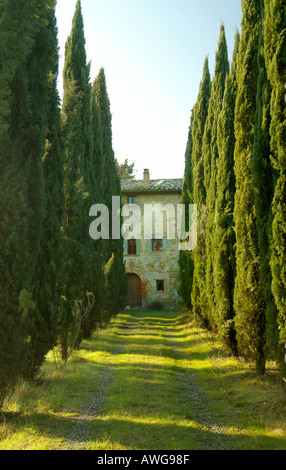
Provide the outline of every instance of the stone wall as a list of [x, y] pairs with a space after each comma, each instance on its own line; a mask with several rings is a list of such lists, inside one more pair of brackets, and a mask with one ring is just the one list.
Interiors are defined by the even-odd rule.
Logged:
[[[136, 204], [140, 207], [142, 216], [142, 236], [140, 241], [137, 241], [137, 255], [128, 255], [128, 243], [125, 239], [124, 253], [125, 253], [126, 272], [136, 274], [140, 277], [142, 285], [142, 307], [150, 307], [155, 300], [161, 302], [166, 308], [175, 307], [180, 299], [178, 295], [178, 284], [179, 266], [178, 262], [179, 254], [179, 241], [177, 235], [177, 228], [176, 211], [174, 213], [169, 219], [169, 223], [174, 223], [176, 230], [175, 239], [169, 239], [167, 229], [167, 218], [166, 213], [163, 217], [164, 222], [163, 227], [163, 251], [152, 251], [152, 241], [144, 239], [144, 204], [159, 204], [164, 207], [168, 204], [172, 204], [176, 210], [178, 204], [181, 204], [181, 195], [169, 193], [155, 193], [153, 194], [145, 193], [143, 194], [138, 194]], [[123, 203], [127, 205], [127, 195], [123, 197]], [[162, 288], [162, 282], [157, 281], [164, 281], [163, 290], [157, 290]]]

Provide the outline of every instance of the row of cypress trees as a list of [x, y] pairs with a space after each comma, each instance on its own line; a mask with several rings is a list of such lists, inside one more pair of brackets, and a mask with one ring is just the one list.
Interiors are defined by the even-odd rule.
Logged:
[[254, 359], [258, 374], [264, 374], [267, 357], [276, 360], [285, 372], [284, 347], [286, 340], [286, 183], [286, 112], [285, 94], [286, 72], [286, 8], [284, 0], [242, 0], [242, 15], [241, 33], [236, 32], [232, 63], [229, 65], [224, 25], [222, 25], [216, 56], [214, 78], [210, 76], [208, 58], [206, 58], [197, 101], [192, 112], [186, 155], [183, 204], [198, 204], [198, 245], [194, 251], [180, 253], [181, 293], [186, 306], [205, 327], [217, 334], [231, 354]]
[[67, 360], [71, 346], [77, 346], [83, 337], [88, 337], [99, 326], [106, 322], [121, 309], [124, 292], [124, 273], [122, 240], [95, 242], [89, 237], [90, 207], [96, 203], [105, 203], [111, 209], [112, 196], [120, 196], [120, 184], [117, 174], [112, 143], [111, 115], [104, 71], [102, 68], [92, 85], [90, 81], [90, 68], [86, 60], [84, 29], [80, 0], [77, 2], [71, 33], [66, 43], [64, 75], [64, 93], [62, 107], [57, 89], [58, 67], [58, 48], [55, 0], [0, 0], [0, 196], [1, 218], [0, 243], [0, 407], [20, 377], [35, 379], [46, 355], [55, 345], [60, 345], [62, 359]]

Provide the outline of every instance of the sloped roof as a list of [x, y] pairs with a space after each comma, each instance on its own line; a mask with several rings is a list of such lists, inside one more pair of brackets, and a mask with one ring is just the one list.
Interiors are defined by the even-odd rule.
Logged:
[[150, 180], [150, 184], [146, 188], [143, 184], [143, 180], [121, 180], [121, 187], [122, 193], [130, 193], [134, 194], [143, 193], [158, 193], [162, 192], [167, 193], [165, 192], [172, 193], [181, 193], [183, 188], [183, 179], [160, 179], [162, 180], [156, 179], [158, 180]]

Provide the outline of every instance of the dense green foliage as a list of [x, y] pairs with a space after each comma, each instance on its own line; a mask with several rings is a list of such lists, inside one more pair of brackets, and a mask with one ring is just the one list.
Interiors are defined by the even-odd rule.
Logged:
[[205, 240], [206, 246], [205, 282], [205, 296], [206, 300], [205, 309], [209, 325], [214, 325], [215, 321], [213, 315], [215, 310], [214, 287], [215, 276], [213, 264], [213, 260], [215, 255], [214, 239], [215, 219], [214, 220], [217, 185], [216, 179], [217, 175], [218, 148], [217, 139], [217, 124], [224, 93], [226, 76], [229, 72], [229, 67], [227, 47], [224, 27], [222, 24], [221, 28], [219, 42], [215, 62], [215, 71], [212, 86], [207, 117], [204, 132], [202, 144], [202, 149], [204, 161], [204, 181], [206, 192], [206, 209], [207, 213], [206, 228], [206, 236]]
[[235, 134], [236, 138], [235, 151], [235, 165], [236, 187], [234, 215], [236, 238], [236, 273], [234, 299], [234, 306], [236, 313], [235, 321], [239, 350], [243, 353], [256, 359], [258, 372], [264, 372], [265, 362], [264, 346], [265, 342], [265, 306], [260, 278], [259, 254], [257, 228], [257, 216], [254, 197], [254, 190], [251, 171], [251, 160], [253, 155], [254, 133], [256, 114], [256, 99], [258, 75], [257, 61], [258, 63], [259, 34], [261, 26], [261, 9], [259, 0], [243, 2], [244, 13], [242, 23], [242, 30], [237, 75], [238, 87], [235, 114]]
[[[110, 234], [112, 231], [113, 201], [113, 197], [118, 197], [121, 195], [120, 178], [117, 172], [116, 161], [112, 144], [112, 120], [110, 108], [110, 102], [107, 90], [105, 73], [102, 67], [93, 84], [93, 88], [92, 92], [99, 111], [101, 127], [103, 163], [102, 172], [103, 203], [109, 208], [109, 222]], [[114, 314], [119, 313], [124, 305], [125, 283], [123, 259], [123, 241], [121, 233], [117, 234], [113, 233], [109, 240], [105, 240], [103, 251], [105, 284], [110, 288], [106, 291], [102, 321], [106, 323]]]
[[194, 264], [193, 281], [193, 285], [191, 291], [192, 305], [195, 316], [203, 321], [204, 325], [208, 327], [208, 323], [204, 308], [205, 300], [205, 259], [206, 253], [205, 238], [206, 216], [206, 191], [204, 181], [204, 157], [202, 147], [206, 121], [208, 114], [209, 102], [211, 91], [211, 78], [209, 70], [209, 65], [208, 58], [205, 58], [203, 71], [203, 75], [199, 90], [198, 99], [194, 107], [193, 112], [194, 117], [193, 122], [193, 143], [192, 160], [194, 180], [193, 185], [193, 202], [197, 205], [198, 221], [197, 220], [198, 235], [197, 246], [193, 253]]
[[65, 52], [64, 83], [64, 91], [62, 111], [62, 130], [64, 145], [64, 158], [65, 176], [64, 180], [65, 200], [65, 218], [63, 227], [65, 242], [65, 266], [68, 266], [63, 275], [63, 295], [61, 325], [61, 341], [63, 358], [67, 358], [69, 344], [73, 341], [76, 333], [82, 325], [88, 291], [86, 283], [89, 273], [90, 266], [86, 262], [86, 251], [89, 247], [87, 217], [90, 204], [90, 165], [92, 153], [92, 142], [90, 102], [89, 68], [86, 57], [84, 30], [80, 2], [77, 2], [71, 33], [67, 40]]
[[76, 341], [88, 336], [100, 325], [109, 321], [112, 316], [119, 312], [123, 305], [122, 287], [124, 283], [123, 246], [121, 237], [117, 240], [109, 239], [95, 243], [89, 236], [89, 210], [93, 204], [103, 203], [109, 208], [111, 230], [112, 198], [121, 195], [120, 182], [117, 172], [114, 153], [112, 146], [112, 130], [110, 106], [104, 70], [102, 68], [91, 87], [89, 79], [89, 65], [86, 61], [84, 30], [80, 3], [78, 0], [74, 17], [72, 30], [66, 44], [66, 50], [64, 76], [64, 92], [62, 116], [62, 122], [65, 157], [65, 222], [64, 227], [66, 264], [69, 268], [64, 273], [64, 287], [62, 307], [62, 348], [63, 358], [67, 357], [69, 345]]
[[[212, 87], [202, 139], [198, 142], [204, 160], [203, 171], [197, 171], [197, 140], [192, 133], [192, 155], [186, 160], [185, 181], [186, 187], [193, 188], [193, 202], [199, 206], [205, 201], [207, 214], [198, 211], [198, 246], [190, 256], [194, 261], [190, 269], [186, 265], [181, 265], [181, 285], [187, 284], [185, 304], [204, 325], [219, 335], [231, 354], [238, 354], [255, 360], [257, 373], [264, 374], [266, 358], [275, 359], [284, 367], [283, 346], [286, 340], [285, 268], [286, 264], [285, 230], [286, 224], [285, 201], [285, 141], [286, 137], [285, 112], [285, 83], [286, 15], [284, 2], [275, 0], [242, 0], [242, 15], [241, 34], [237, 31], [230, 74], [227, 67], [227, 49], [222, 27]], [[192, 128], [199, 126], [201, 117], [194, 115]], [[194, 112], [201, 100], [200, 94]]]
[[133, 163], [129, 164], [128, 159], [125, 159], [124, 163], [119, 163], [117, 159], [115, 163], [116, 163], [117, 173], [121, 180], [122, 179], [128, 180], [132, 180], [136, 177], [135, 176], [134, 172], [135, 162], [131, 162]]
[[[57, 87], [58, 65], [58, 47], [54, 0], [39, 2], [35, 0], [3, 0], [0, 4], [0, 32], [1, 50], [6, 52], [0, 54], [0, 199], [2, 218], [0, 236], [1, 261], [0, 268], [0, 407], [20, 377], [35, 379], [47, 353], [57, 345], [61, 347], [62, 358], [66, 360], [71, 349], [119, 311], [123, 303], [124, 271], [122, 238], [106, 246], [92, 240], [89, 233], [90, 220], [89, 211], [92, 204], [104, 202], [108, 194], [109, 206], [113, 196], [121, 194], [112, 147], [111, 115], [109, 109], [105, 112], [96, 102], [89, 79], [90, 68], [86, 60], [84, 29], [80, 0], [77, 2], [71, 33], [66, 43], [64, 77], [64, 94], [61, 108]], [[107, 101], [106, 87], [103, 92]], [[108, 276], [106, 265], [111, 269]]]
[[[208, 58], [206, 58], [204, 63], [203, 74], [197, 102], [192, 110], [191, 125], [189, 131], [185, 161], [186, 169], [183, 188], [183, 203], [186, 204], [186, 219], [188, 219], [188, 204], [197, 204], [198, 220], [198, 244], [196, 248], [193, 252], [184, 252], [180, 253], [180, 292], [185, 304], [188, 308], [192, 308], [198, 318], [204, 319], [204, 313], [199, 306], [203, 305], [203, 295], [205, 290], [204, 273], [203, 269], [205, 252], [204, 236], [199, 236], [204, 227], [205, 213], [205, 190], [203, 174], [203, 165], [202, 142], [205, 124], [207, 116], [211, 89], [211, 80], [209, 70]], [[189, 224], [189, 219], [186, 223]]]
[[37, 299], [33, 297], [34, 292], [33, 278], [39, 254], [44, 211], [44, 176], [42, 157], [44, 155], [49, 106], [49, 71], [53, 66], [52, 39], [47, 20], [50, 16], [50, 9], [54, 8], [54, 1], [47, 1], [43, 5], [35, 1], [20, 1], [8, 0], [2, 3], [0, 25], [0, 40], [5, 54], [1, 54], [0, 141], [0, 199], [2, 218], [0, 238], [1, 255], [0, 310], [0, 406], [6, 394], [26, 367], [30, 348], [31, 337], [35, 327], [35, 312], [37, 308]]
[[272, 340], [278, 334], [277, 344], [279, 357], [283, 362], [283, 347], [286, 342], [286, 274], [285, 268], [286, 264], [286, 152], [286, 91], [285, 87], [286, 81], [286, 6], [284, 0], [274, 0], [265, 3], [265, 32], [264, 51], [267, 73], [271, 86], [270, 109], [271, 120], [270, 125], [270, 159], [274, 182], [274, 192], [271, 209], [272, 222], [270, 235], [271, 239], [270, 261], [272, 278], [272, 290], [278, 311], [277, 324], [271, 317]]
[[231, 71], [226, 80], [225, 91], [221, 110], [218, 117], [217, 140], [218, 153], [217, 174], [217, 189], [215, 205], [213, 240], [214, 289], [215, 307], [214, 321], [220, 337], [229, 351], [235, 354], [237, 353], [237, 346], [234, 322], [233, 293], [234, 293], [235, 265], [235, 238], [233, 214], [235, 190], [234, 159], [234, 148], [235, 144], [234, 125], [235, 106], [237, 91], [237, 86], [236, 75], [240, 36], [238, 32], [236, 34]]
[[[251, 164], [252, 183], [254, 190], [255, 203], [257, 222], [257, 231], [259, 252], [260, 276], [265, 304], [265, 332], [267, 340], [268, 353], [275, 358], [277, 357], [278, 334], [277, 323], [277, 310], [271, 288], [270, 250], [271, 240], [271, 225], [272, 221], [271, 206], [273, 198], [273, 174], [271, 170], [270, 143], [270, 134], [269, 134], [271, 119], [270, 110], [271, 88], [267, 75], [264, 52], [264, 21], [260, 29], [260, 34], [258, 56], [258, 73], [256, 104], [256, 113], [255, 120], [253, 152]], [[261, 18], [264, 19], [264, 6], [262, 2], [261, 7]]]
[[[192, 185], [194, 180], [193, 177], [193, 164], [192, 160], [193, 144], [193, 129], [194, 115], [192, 112], [185, 157], [185, 162], [186, 172], [184, 177], [183, 186], [182, 201], [185, 206], [185, 227], [187, 231], [189, 227], [189, 205], [194, 203], [193, 196], [193, 189]], [[180, 273], [180, 294], [187, 308], [192, 309], [191, 298], [191, 290], [193, 282], [193, 261], [192, 252], [188, 251], [182, 250], [179, 257]]]
[[[52, 7], [47, 13], [47, 22], [40, 32], [41, 39], [38, 43], [38, 52], [45, 67], [41, 66], [41, 70], [45, 71], [45, 95], [47, 103], [47, 113], [45, 127], [46, 142], [42, 162], [44, 196], [41, 201], [42, 205], [39, 209], [42, 219], [40, 242], [37, 259], [32, 281], [33, 289], [33, 297], [36, 301], [36, 308], [33, 314], [33, 328], [29, 345], [29, 356], [25, 375], [33, 378], [41, 365], [45, 356], [56, 343], [59, 314], [60, 290], [59, 285], [61, 280], [59, 276], [62, 252], [62, 238], [61, 229], [64, 203], [63, 192], [63, 149], [61, 136], [59, 98], [57, 88], [58, 58], [57, 41], [57, 31], [54, 11]], [[35, 72], [40, 62], [39, 59], [36, 55], [34, 64]], [[43, 96], [43, 84], [37, 100], [41, 101]], [[38, 81], [40, 75], [35, 74]]]

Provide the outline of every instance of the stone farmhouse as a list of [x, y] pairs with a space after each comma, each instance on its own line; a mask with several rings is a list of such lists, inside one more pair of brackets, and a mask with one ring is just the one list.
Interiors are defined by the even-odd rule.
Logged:
[[[163, 308], [175, 308], [177, 303], [180, 299], [178, 294], [179, 256], [179, 247], [178, 238], [170, 239], [168, 235], [168, 224], [166, 214], [163, 214], [163, 234], [159, 236], [156, 230], [157, 237], [147, 239], [143, 236], [139, 239], [124, 240], [124, 257], [128, 282], [128, 289], [127, 306], [131, 308], [149, 308], [159, 303]], [[151, 180], [149, 170], [145, 169], [143, 180], [122, 180], [121, 184], [123, 205], [137, 205], [143, 215], [146, 205], [160, 205], [164, 207], [170, 204], [176, 207], [181, 202], [183, 179], [173, 179]], [[144, 228], [143, 222], [142, 233]]]

